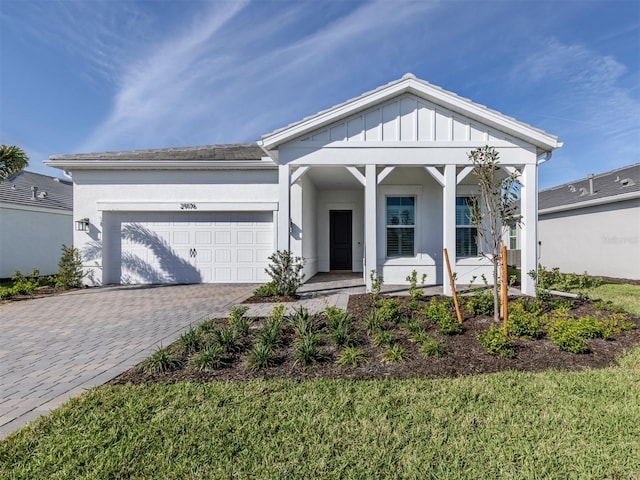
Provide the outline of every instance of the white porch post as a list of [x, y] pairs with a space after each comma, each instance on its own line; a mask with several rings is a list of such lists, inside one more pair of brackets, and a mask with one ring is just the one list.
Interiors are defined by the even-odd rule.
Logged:
[[290, 168], [288, 164], [279, 166], [279, 202], [278, 219], [277, 246], [278, 250], [290, 250]]
[[[456, 230], [455, 226], [456, 210], [456, 190], [457, 182], [455, 165], [445, 165], [444, 170], [443, 203], [443, 248], [447, 249], [452, 271], [455, 272], [456, 260]], [[452, 296], [452, 292], [448, 276], [445, 258], [443, 252], [442, 256], [443, 294]]]
[[528, 164], [523, 167], [522, 177], [521, 200], [522, 227], [521, 244], [521, 292], [527, 295], [535, 295], [535, 283], [528, 273], [532, 270], [537, 270], [537, 254], [538, 250], [537, 239], [537, 229], [538, 225], [537, 208], [537, 173], [535, 164]]
[[376, 164], [368, 164], [365, 168], [366, 179], [365, 180], [365, 273], [364, 271], [367, 291], [371, 291], [371, 283], [370, 274], [371, 270], [375, 270], [378, 276], [377, 267], [377, 230], [376, 225], [377, 207], [377, 189]]

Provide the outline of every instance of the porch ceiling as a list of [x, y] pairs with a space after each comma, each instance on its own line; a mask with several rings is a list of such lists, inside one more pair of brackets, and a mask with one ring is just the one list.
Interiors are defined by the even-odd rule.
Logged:
[[364, 188], [349, 171], [343, 167], [311, 167], [306, 175], [316, 186], [318, 188], [324, 190], [339, 190], [362, 189]]

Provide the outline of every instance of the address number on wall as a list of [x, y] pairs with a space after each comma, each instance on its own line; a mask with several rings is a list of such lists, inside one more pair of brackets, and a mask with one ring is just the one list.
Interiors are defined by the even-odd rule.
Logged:
[[183, 210], [197, 210], [197, 205], [194, 203], [181, 203], [180, 205], [180, 209]]

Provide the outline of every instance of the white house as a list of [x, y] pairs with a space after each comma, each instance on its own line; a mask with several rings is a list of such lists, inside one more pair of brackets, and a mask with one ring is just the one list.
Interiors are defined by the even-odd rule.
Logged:
[[27, 275], [36, 267], [43, 276], [57, 273], [59, 260], [62, 253], [61, 248], [63, 244], [72, 245], [73, 239], [72, 195], [73, 191], [71, 182], [31, 172], [23, 171], [0, 181], [0, 278], [11, 278], [17, 270]]
[[540, 263], [549, 268], [557, 267], [564, 273], [582, 273], [586, 271], [590, 274], [618, 278], [640, 280], [640, 163], [553, 187], [539, 192], [539, 219]]
[[[73, 172], [75, 220], [87, 219], [88, 231], [75, 231], [74, 244], [83, 250], [92, 283], [221, 282], [263, 282], [269, 255], [275, 250], [290, 250], [306, 259], [306, 279], [318, 272], [342, 270], [364, 273], [368, 283], [370, 270], [383, 276], [386, 284], [401, 284], [412, 270], [429, 275], [426, 283], [447, 285], [442, 248], [447, 249], [459, 282], [466, 283], [474, 276], [491, 272], [487, 260], [478, 256], [475, 231], [468, 219], [468, 198], [477, 193], [467, 155], [473, 149], [488, 144], [498, 149], [505, 171], [521, 171], [524, 227], [521, 243], [523, 269], [536, 269], [537, 165], [561, 145], [554, 136], [409, 75], [264, 136], [257, 143], [248, 144], [52, 156], [47, 164]], [[523, 283], [523, 292], [534, 294], [534, 284], [528, 280]]]

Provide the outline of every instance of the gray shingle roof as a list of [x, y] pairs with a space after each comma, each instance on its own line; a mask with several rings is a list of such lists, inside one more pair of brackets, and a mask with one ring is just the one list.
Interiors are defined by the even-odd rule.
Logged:
[[172, 160], [235, 161], [258, 161], [267, 154], [255, 143], [248, 143], [244, 144], [233, 144], [211, 145], [191, 147], [181, 147], [109, 152], [53, 155], [49, 158], [52, 160], [149, 160], [153, 161]]
[[593, 192], [591, 192], [589, 178], [585, 178], [540, 191], [538, 197], [538, 204], [539, 210], [572, 205], [606, 199], [620, 195], [634, 193], [640, 194], [640, 163], [593, 176]]
[[[60, 210], [71, 211], [73, 206], [73, 191], [72, 182], [44, 175], [26, 171], [22, 171], [9, 177], [0, 183], [0, 202], [24, 206], [29, 206], [54, 209]], [[31, 188], [36, 186], [37, 190]]]

